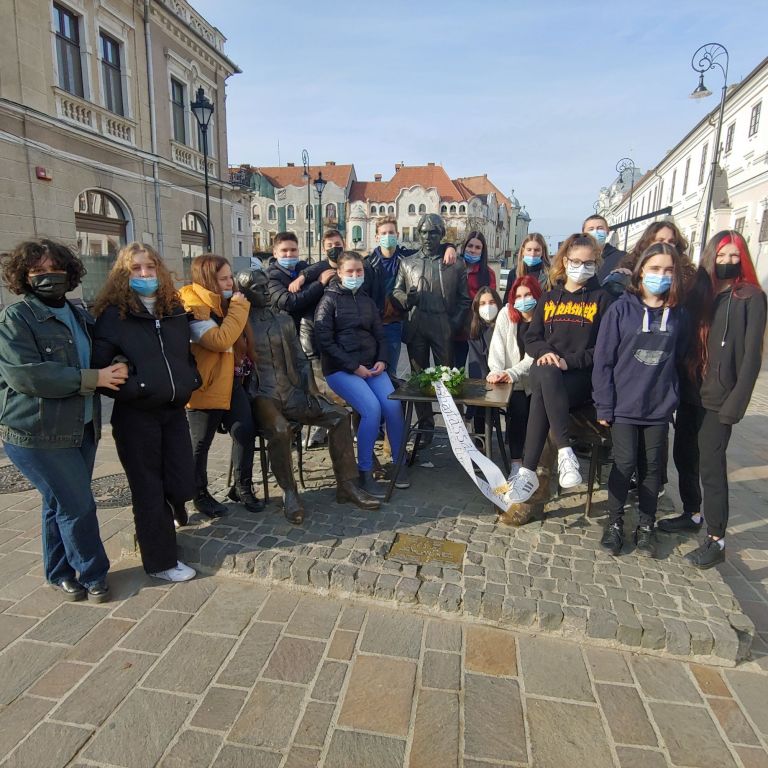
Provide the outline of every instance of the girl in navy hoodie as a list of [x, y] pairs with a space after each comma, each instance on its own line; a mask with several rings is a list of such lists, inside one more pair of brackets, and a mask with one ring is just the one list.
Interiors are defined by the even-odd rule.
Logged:
[[596, 240], [589, 235], [575, 234], [567, 238], [559, 250], [550, 274], [552, 289], [544, 294], [536, 307], [525, 341], [525, 350], [535, 361], [530, 370], [531, 402], [521, 468], [512, 480], [508, 498], [511, 503], [522, 503], [529, 499], [539, 487], [536, 468], [550, 431], [558, 450], [558, 470], [560, 487], [568, 489], [583, 482], [578, 462], [570, 445], [568, 427], [570, 410], [589, 401], [591, 396], [591, 374], [594, 348], [600, 323], [611, 300], [610, 295], [601, 288], [595, 275], [599, 267], [600, 250]]
[[600, 543], [614, 555], [620, 554], [624, 542], [623, 514], [632, 476], [638, 472], [639, 524], [635, 532], [636, 553], [651, 557], [656, 555], [655, 517], [665, 458], [669, 422], [679, 403], [678, 362], [684, 352], [686, 319], [684, 311], [679, 305], [682, 288], [681, 257], [675, 247], [664, 243], [656, 243], [645, 249], [636, 262], [627, 291], [608, 309], [601, 325], [595, 349], [592, 377], [594, 403], [599, 423], [611, 427], [614, 461], [608, 484], [609, 521]]

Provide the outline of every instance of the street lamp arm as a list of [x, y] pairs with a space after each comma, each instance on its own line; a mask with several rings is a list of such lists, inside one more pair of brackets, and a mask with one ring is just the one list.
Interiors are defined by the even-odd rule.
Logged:
[[[718, 43], [707, 43], [699, 48], [694, 54], [692, 58], [691, 65], [694, 70], [702, 75], [706, 72], [715, 67], [719, 67], [727, 83], [729, 60], [729, 55], [726, 47]], [[724, 58], [725, 62], [724, 67], [719, 59]]]

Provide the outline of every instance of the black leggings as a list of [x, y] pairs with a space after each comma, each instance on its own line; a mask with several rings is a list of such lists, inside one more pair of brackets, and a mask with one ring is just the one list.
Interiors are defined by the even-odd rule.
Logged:
[[560, 449], [570, 446], [568, 428], [570, 410], [589, 401], [591, 397], [591, 369], [575, 369], [564, 371], [554, 365], [533, 365], [530, 370], [531, 401], [523, 455], [523, 466], [531, 471], [535, 471], [545, 445], [548, 434], [551, 430], [556, 447]]
[[614, 423], [611, 428], [614, 462], [608, 481], [608, 509], [611, 523], [621, 523], [632, 476], [637, 471], [639, 508], [639, 524], [643, 526], [653, 526], [655, 522], [659, 491], [662, 475], [662, 462], [666, 455], [665, 447], [667, 442], [668, 424], [647, 426], [621, 423]]
[[526, 394], [524, 390], [513, 390], [508, 401], [506, 416], [507, 432], [507, 439], [511, 460], [518, 460], [522, 458], [529, 415], [531, 396]]

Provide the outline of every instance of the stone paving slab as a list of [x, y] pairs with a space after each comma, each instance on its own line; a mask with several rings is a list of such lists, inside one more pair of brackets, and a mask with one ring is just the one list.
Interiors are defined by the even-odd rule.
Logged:
[[[42, 766], [204, 768], [227, 766], [286, 768], [489, 768], [493, 766], [665, 767], [760, 768], [768, 759], [768, 673], [748, 664], [732, 670], [490, 627], [456, 616], [445, 618], [384, 609], [378, 600], [296, 593], [286, 585], [271, 585], [266, 599], [262, 587], [222, 577], [200, 577], [198, 581], [163, 588], [161, 601], [140, 602], [141, 595], [158, 589], [132, 560], [117, 563], [111, 578], [116, 599], [102, 606], [79, 604], [78, 609], [92, 614], [92, 627], [72, 644], [30, 637], [60, 609], [54, 606], [1, 650], [0, 765], [36, 768]], [[227, 634], [219, 633], [206, 617], [229, 616], [236, 604], [249, 606], [247, 620], [227, 624]], [[122, 645], [135, 634], [141, 646], [151, 637], [150, 650], [129, 650]], [[283, 679], [291, 666], [285, 648], [298, 650], [291, 679]], [[195, 604], [194, 613], [161, 609], [160, 605], [186, 607]], [[145, 631], [165, 619], [173, 631]], [[0, 612], [0, 629], [15, 615]], [[196, 616], [205, 619], [193, 630]]]

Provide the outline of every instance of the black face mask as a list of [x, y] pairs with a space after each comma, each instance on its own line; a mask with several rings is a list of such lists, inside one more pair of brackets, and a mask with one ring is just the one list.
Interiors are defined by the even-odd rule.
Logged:
[[741, 274], [741, 263], [729, 263], [731, 262], [722, 264], [718, 263], [715, 266], [716, 277], [721, 280], [728, 280], [738, 278]]
[[342, 246], [335, 246], [326, 250], [326, 256], [329, 262], [333, 262], [335, 264], [340, 256], [344, 250]]
[[69, 276], [65, 274], [47, 273], [28, 277], [28, 282], [34, 295], [45, 303], [61, 303], [69, 289]]

